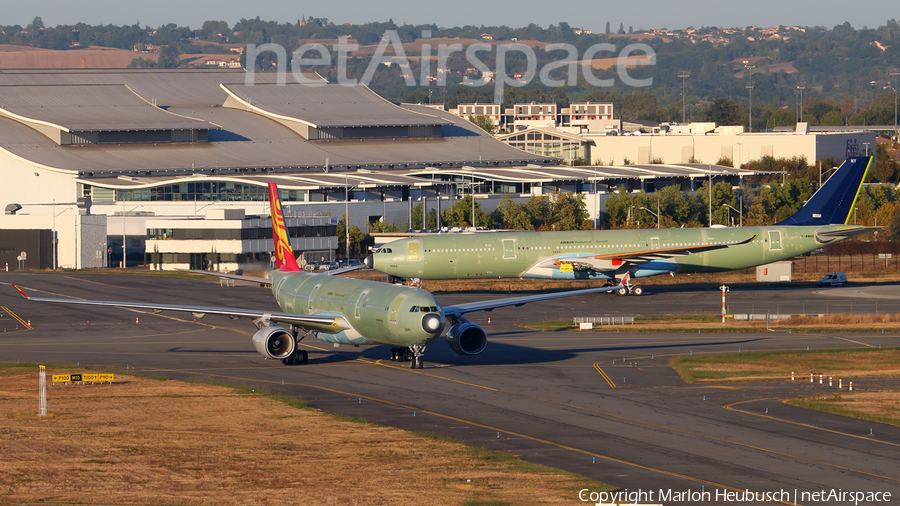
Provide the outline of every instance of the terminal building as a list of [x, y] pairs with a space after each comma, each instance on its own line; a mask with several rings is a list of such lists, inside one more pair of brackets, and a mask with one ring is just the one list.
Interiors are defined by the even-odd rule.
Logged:
[[434, 107], [387, 102], [364, 86], [278, 84], [276, 74], [257, 73], [253, 85], [246, 84], [246, 72], [214, 69], [179, 70], [133, 69], [121, 70], [0, 71], [0, 209], [0, 268], [18, 268], [22, 252], [28, 253], [24, 268], [80, 268], [148, 264], [158, 267], [231, 268], [242, 263], [268, 263], [266, 233], [268, 216], [267, 183], [277, 183], [291, 223], [294, 249], [307, 252], [317, 261], [337, 247], [336, 226], [344, 213], [363, 231], [368, 223], [384, 220], [406, 227], [414, 204], [450, 206], [457, 197], [474, 192], [483, 210], [492, 212], [504, 194], [520, 200], [555, 191], [584, 191], [592, 217], [599, 218], [606, 194], [623, 184], [633, 191], [648, 190], [670, 181], [688, 188], [709, 177], [737, 182], [750, 172], [699, 164], [645, 164], [579, 168], [557, 165], [564, 152], [548, 155], [526, 152], [494, 138], [463, 118]]

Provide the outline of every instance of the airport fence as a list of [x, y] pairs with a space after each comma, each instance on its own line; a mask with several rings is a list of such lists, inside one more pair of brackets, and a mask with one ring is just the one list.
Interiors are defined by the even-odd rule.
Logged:
[[[727, 304], [726, 308], [727, 314], [731, 314], [737, 319], [737, 315], [746, 315], [741, 318], [753, 320], [767, 319], [778, 319], [791, 316], [804, 315], [811, 316], [841, 314], [900, 314], [900, 300], [896, 301], [891, 299], [866, 301], [852, 300], [843, 300], [837, 298], [830, 300], [783, 301], [770, 303], [764, 302]], [[822, 290], [829, 290], [827, 287]]]
[[573, 323], [579, 325], [582, 323], [591, 323], [595, 325], [623, 325], [627, 324], [634, 325], [635, 316], [599, 316], [597, 317], [573, 317]]
[[873, 253], [852, 255], [813, 255], [796, 257], [792, 260], [794, 273], [818, 273], [841, 272], [882, 271], [898, 270], [898, 255]]

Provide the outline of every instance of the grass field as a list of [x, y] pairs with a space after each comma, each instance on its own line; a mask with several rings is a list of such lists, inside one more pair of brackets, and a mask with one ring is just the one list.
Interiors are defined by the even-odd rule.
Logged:
[[[113, 385], [52, 386], [48, 388], [48, 417], [37, 417], [38, 374], [36, 365], [7, 364], [0, 367], [0, 503], [159, 504], [441, 504], [480, 505], [573, 503], [579, 489], [612, 490], [608, 486], [565, 472], [525, 462], [511, 455], [474, 448], [439, 437], [349, 420], [310, 409], [297, 402], [250, 390], [117, 374]], [[75, 368], [51, 367], [46, 374], [84, 372]]]
[[875, 391], [873, 392], [849, 392], [825, 395], [803, 396], [786, 401], [790, 405], [811, 409], [882, 423], [900, 426], [900, 391]]
[[837, 349], [833, 350], [750, 352], [735, 354], [700, 357], [696, 356], [673, 359], [670, 364], [687, 383], [775, 380], [789, 380], [792, 371], [797, 375], [797, 380], [802, 381], [809, 374], [829, 376], [839, 376], [845, 380], [867, 376], [888, 377], [900, 377], [900, 348], [864, 348], [862, 349]]

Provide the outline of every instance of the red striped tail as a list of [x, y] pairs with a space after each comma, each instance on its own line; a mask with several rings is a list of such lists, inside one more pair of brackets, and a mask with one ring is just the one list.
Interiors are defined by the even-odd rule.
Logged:
[[268, 187], [273, 231], [274, 251], [276, 259], [276, 268], [283, 271], [299, 271], [301, 270], [297, 264], [289, 240], [285, 225], [281, 202], [277, 190], [277, 185], [269, 182]]

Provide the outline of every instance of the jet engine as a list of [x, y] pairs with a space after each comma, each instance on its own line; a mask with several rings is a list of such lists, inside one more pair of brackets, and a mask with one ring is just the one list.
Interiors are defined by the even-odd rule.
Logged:
[[485, 331], [479, 326], [468, 322], [454, 324], [449, 330], [446, 338], [449, 345], [457, 354], [464, 355], [477, 355], [483, 352], [487, 343], [487, 339]]
[[290, 356], [294, 351], [296, 345], [293, 334], [289, 331], [283, 328], [275, 326], [269, 326], [261, 329], [254, 335], [252, 341], [256, 351], [267, 358], [274, 359], [283, 359]]

